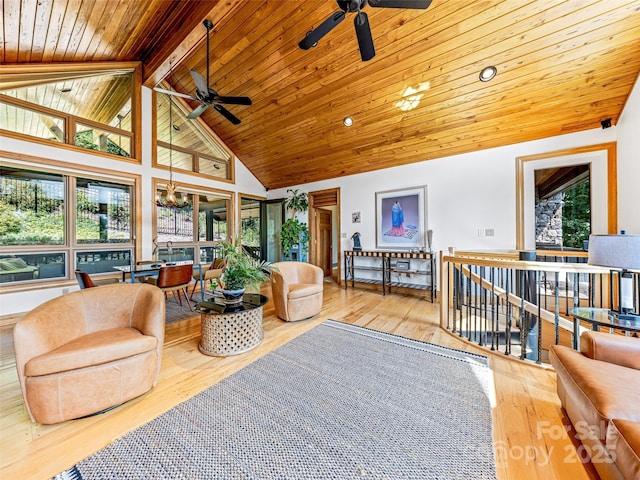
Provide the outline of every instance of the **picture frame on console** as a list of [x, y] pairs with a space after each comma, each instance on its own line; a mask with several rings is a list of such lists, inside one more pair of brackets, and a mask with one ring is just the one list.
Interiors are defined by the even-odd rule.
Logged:
[[427, 185], [377, 192], [375, 196], [376, 206], [376, 249], [403, 249], [416, 250], [425, 247], [426, 243], [425, 233], [427, 229]]

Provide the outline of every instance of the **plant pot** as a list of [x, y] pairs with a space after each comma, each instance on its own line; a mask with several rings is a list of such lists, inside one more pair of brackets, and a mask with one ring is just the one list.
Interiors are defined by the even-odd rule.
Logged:
[[233, 290], [228, 290], [222, 289], [222, 293], [225, 304], [232, 305], [241, 303], [243, 299], [243, 295], [245, 291], [245, 287], [241, 289]]

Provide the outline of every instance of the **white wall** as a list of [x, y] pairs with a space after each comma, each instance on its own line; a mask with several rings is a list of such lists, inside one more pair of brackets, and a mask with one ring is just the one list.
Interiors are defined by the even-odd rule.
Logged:
[[[516, 217], [515, 206], [516, 176], [515, 171], [516, 157], [549, 152], [582, 146], [616, 141], [616, 126], [605, 130], [598, 129], [449, 157], [403, 166], [291, 187], [307, 192], [337, 187], [341, 188], [341, 250], [350, 249], [352, 245], [350, 238], [355, 231], [360, 231], [363, 249], [375, 249], [375, 192], [422, 185], [428, 185], [428, 228], [433, 230], [433, 249], [437, 251], [452, 246], [459, 250], [476, 249], [514, 249], [516, 240]], [[268, 198], [286, 197], [286, 189], [268, 191]], [[361, 224], [351, 224], [351, 214], [355, 211], [361, 211]], [[494, 229], [495, 237], [478, 237], [478, 230]], [[620, 203], [628, 202], [630, 197], [622, 196]]]
[[[604, 130], [598, 127], [592, 130], [422, 162], [414, 164], [291, 187], [307, 192], [337, 187], [341, 188], [341, 251], [353, 247], [350, 238], [354, 231], [360, 231], [363, 249], [375, 249], [375, 192], [419, 185], [428, 185], [428, 228], [433, 229], [433, 249], [437, 251], [452, 246], [458, 249], [515, 249], [515, 157], [551, 152], [569, 148], [618, 141], [618, 225], [629, 233], [640, 233], [640, 115], [640, 80], [635, 86], [617, 126]], [[143, 237], [145, 248], [149, 250], [151, 240], [150, 211], [153, 200], [150, 176], [166, 177], [166, 171], [153, 169], [151, 165], [150, 107], [151, 91], [145, 88], [143, 95], [146, 128], [143, 139], [143, 165], [134, 165], [11, 139], [1, 138], [0, 149], [74, 162], [78, 164], [118, 169], [144, 175], [143, 200], [150, 206], [143, 212], [145, 221]], [[261, 185], [241, 163], [236, 160], [236, 185], [201, 180], [182, 174], [175, 174], [177, 182], [196, 183], [228, 190], [277, 198], [286, 198], [286, 189], [271, 190], [266, 194]], [[0, 299], [0, 315], [28, 310], [42, 301], [51, 292], [26, 292], [25, 294], [3, 295]], [[494, 229], [495, 237], [478, 237], [478, 229]], [[360, 210], [362, 217], [360, 224], [351, 224], [351, 213]], [[51, 296], [60, 295], [59, 288]]]
[[[142, 258], [152, 258], [152, 212], [155, 196], [152, 185], [152, 177], [161, 178], [168, 178], [168, 170], [152, 168], [152, 90], [143, 87], [142, 98], [142, 165], [110, 159], [86, 153], [10, 138], [0, 137], [0, 150], [76, 164], [78, 171], [100, 168], [111, 170], [114, 175], [125, 172], [142, 176]], [[235, 184], [202, 178], [174, 171], [173, 177], [177, 183], [191, 184], [228, 191], [245, 193], [266, 197], [266, 189], [236, 157], [235, 162]], [[0, 316], [27, 311], [49, 299], [61, 295], [64, 288], [74, 290], [78, 287], [74, 285], [34, 290], [16, 293], [0, 293]], [[6, 158], [0, 155], [0, 163], [7, 161], [16, 162], [13, 158]]]
[[640, 75], [628, 100], [617, 125], [618, 144], [617, 148], [618, 166], [618, 207], [619, 211], [618, 222], [619, 228], [625, 230], [629, 233], [640, 234]]

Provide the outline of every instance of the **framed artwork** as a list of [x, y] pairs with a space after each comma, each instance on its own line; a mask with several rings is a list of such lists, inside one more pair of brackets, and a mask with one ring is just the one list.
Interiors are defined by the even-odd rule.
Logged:
[[426, 247], [425, 233], [427, 228], [427, 186], [420, 186], [394, 190], [376, 192], [376, 248], [387, 249], [414, 249]]
[[357, 211], [359, 212], [352, 212], [352, 223], [360, 223], [361, 221], [361, 212]]

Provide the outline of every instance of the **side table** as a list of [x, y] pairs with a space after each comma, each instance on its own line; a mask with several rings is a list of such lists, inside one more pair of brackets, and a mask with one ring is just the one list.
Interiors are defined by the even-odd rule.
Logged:
[[201, 314], [201, 339], [198, 347], [201, 353], [212, 356], [225, 356], [241, 354], [254, 348], [263, 342], [264, 334], [262, 320], [262, 307], [269, 301], [266, 296], [260, 294], [244, 293], [242, 303], [231, 305], [224, 304], [222, 299], [215, 298], [211, 300], [202, 302], [197, 306]]
[[[569, 308], [569, 313], [574, 319], [574, 332], [578, 332], [580, 320], [591, 323], [592, 330], [597, 331], [602, 327], [621, 330], [628, 336], [631, 331], [635, 334], [640, 333], [640, 320], [630, 319], [632, 320], [621, 319], [611, 314], [609, 310], [604, 308], [579, 307]], [[573, 344], [574, 349], [579, 350], [579, 336], [574, 333]]]

